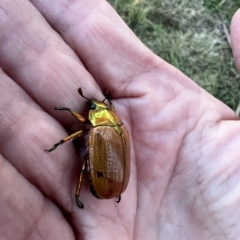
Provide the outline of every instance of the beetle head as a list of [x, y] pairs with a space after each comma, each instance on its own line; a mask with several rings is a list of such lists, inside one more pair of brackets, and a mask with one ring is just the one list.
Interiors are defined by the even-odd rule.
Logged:
[[81, 96], [87, 100], [86, 102], [89, 106], [90, 111], [91, 110], [96, 110], [107, 109], [110, 107], [105, 103], [104, 102], [105, 99], [102, 101], [97, 100], [93, 98], [91, 99], [88, 98], [83, 95], [81, 87], [80, 89], [79, 87], [78, 91]]

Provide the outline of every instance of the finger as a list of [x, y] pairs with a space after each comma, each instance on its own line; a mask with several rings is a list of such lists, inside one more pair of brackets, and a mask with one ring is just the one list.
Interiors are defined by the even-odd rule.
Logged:
[[29, 1], [19, 0], [13, 1], [2, 1], [0, 4], [1, 14], [4, 21], [0, 21], [0, 65], [8, 75], [9, 75], [29, 93], [43, 108], [51, 113], [60, 120], [59, 114], [52, 110], [58, 106], [65, 106], [79, 109], [79, 102], [83, 102], [78, 94], [77, 90], [81, 85], [87, 94], [92, 91], [91, 97], [98, 87], [92, 77], [86, 70], [76, 55], [66, 44], [61, 38], [50, 26], [41, 15], [38, 11]]
[[75, 189], [74, 182], [77, 182], [78, 158], [72, 145], [67, 146], [67, 149], [61, 148], [53, 154], [48, 154], [43, 151], [58, 139], [67, 134], [56, 121], [55, 121], [38, 106], [20, 87], [1, 71], [0, 74], [0, 87], [1, 91], [0, 112], [1, 119], [0, 130], [0, 151], [14, 166], [21, 173], [32, 183], [40, 189], [44, 194], [70, 212], [74, 201], [73, 197]]
[[0, 156], [0, 209], [0, 238], [12, 240], [19, 239], [75, 239], [74, 235], [71, 228], [59, 210], [50, 202], [30, 183], [25, 180], [6, 160], [1, 154]]
[[[44, 1], [31, 0], [44, 16], [55, 28], [72, 48], [75, 49], [84, 64], [94, 77], [102, 86], [102, 88], [109, 88], [112, 93], [117, 92], [123, 92], [127, 85], [130, 85], [133, 78], [149, 71], [157, 67], [161, 68], [163, 62], [153, 54], [150, 50], [145, 47], [126, 25], [109, 4], [105, 1], [89, 0], [91, 1], [65, 1], [67, 0], [56, 1], [42, 0]], [[136, 84], [132, 90], [132, 95], [139, 92]]]
[[[1, 75], [0, 88], [4, 94], [1, 97], [0, 108], [6, 111], [1, 112], [4, 117], [4, 121], [0, 129], [2, 133], [6, 132], [0, 145], [3, 153], [9, 157], [19, 171], [23, 173], [32, 182], [43, 191], [45, 195], [68, 211], [72, 211], [72, 185], [76, 176], [75, 171], [78, 171], [77, 156], [72, 147], [68, 146], [69, 151], [64, 150], [64, 145], [50, 155], [42, 151], [50, 145], [50, 141], [54, 143], [56, 139], [61, 139], [66, 132], [59, 131], [60, 126], [47, 115], [28, 97], [31, 96], [44, 108], [48, 110], [45, 103], [52, 104], [61, 99], [62, 103], [74, 103], [70, 107], [77, 105], [74, 94], [69, 94], [67, 90], [63, 91], [68, 84], [72, 86], [77, 83], [76, 90], [79, 86], [79, 77], [81, 78], [80, 82], [85, 83], [88, 91], [94, 91], [98, 87], [87, 72], [89, 78], [83, 78], [84, 72], [79, 73], [76, 69], [80, 66], [80, 61], [78, 65], [72, 56], [73, 52], [68, 48], [58, 52], [58, 48], [63, 44], [56, 36], [57, 41], [52, 42], [54, 37], [47, 27], [46, 30], [50, 39], [41, 38], [41, 33], [36, 39], [34, 34], [39, 34], [38, 30], [42, 24], [46, 24], [44, 20], [36, 21], [42, 17], [35, 14], [29, 17], [28, 13], [35, 10], [31, 7], [25, 5], [28, 2], [19, 0], [16, 5], [21, 5], [21, 10], [12, 8], [14, 1], [10, 2], [7, 6], [1, 3], [2, 12], [8, 12], [5, 22], [0, 22], [1, 34], [6, 29], [6, 37], [8, 41], [0, 42], [1, 56], [3, 56], [0, 63], [10, 76], [28, 92], [29, 96], [10, 79], [3, 74]], [[83, 202], [87, 202], [89, 207], [97, 211], [100, 209], [106, 209], [110, 206], [107, 201], [98, 203], [94, 205], [90, 201], [96, 201], [90, 193], [82, 196], [81, 198]], [[41, 52], [32, 60], [31, 56], [35, 54], [35, 49], [38, 49], [35, 43], [39, 41], [42, 45], [51, 43], [54, 47], [50, 49], [44, 49], [44, 53]], [[76, 222], [88, 220], [88, 225], [91, 227], [92, 222], [96, 219], [94, 213], [90, 218], [86, 218], [86, 213], [82, 212], [80, 217], [75, 218]], [[21, 48], [21, 42], [27, 42], [28, 38], [33, 32], [33, 45], [26, 50]], [[67, 73], [62, 80], [60, 65], [64, 65], [63, 73], [68, 72], [71, 79], [67, 82]], [[116, 216], [120, 213], [116, 211], [115, 202], [113, 202], [109, 216], [113, 211]], [[17, 25], [22, 25], [25, 34], [19, 35]], [[18, 40], [15, 45], [8, 47], [8, 42], [14, 43], [14, 37]], [[20, 13], [26, 11], [28, 18], [24, 19]], [[29, 27], [29, 18], [35, 20]], [[51, 81], [44, 80], [47, 76], [51, 76]], [[14, 58], [14, 54], [19, 58], [16, 62]], [[57, 52], [56, 59], [51, 57]], [[68, 104], [60, 104], [60, 106], [68, 106]], [[12, 32], [7, 30], [7, 27], [11, 28]], [[98, 207], [103, 204], [104, 208]], [[122, 220], [120, 218], [116, 225]], [[115, 222], [115, 217], [112, 222]], [[92, 95], [85, 93], [85, 95]]]
[[231, 44], [233, 51], [233, 53], [235, 61], [236, 66], [240, 72], [240, 29], [239, 25], [240, 19], [240, 8], [234, 15], [232, 20], [231, 27]]

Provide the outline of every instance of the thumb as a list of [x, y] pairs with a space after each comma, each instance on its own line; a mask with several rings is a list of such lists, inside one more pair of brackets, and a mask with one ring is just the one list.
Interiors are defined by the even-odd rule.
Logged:
[[231, 26], [231, 43], [233, 54], [235, 61], [236, 66], [239, 72], [240, 72], [240, 24], [239, 26], [240, 20], [240, 8], [234, 15], [232, 19]]

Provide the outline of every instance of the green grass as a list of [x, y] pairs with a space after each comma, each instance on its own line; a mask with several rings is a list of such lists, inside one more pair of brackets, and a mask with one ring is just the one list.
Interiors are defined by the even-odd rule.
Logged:
[[114, 0], [108, 0], [124, 20], [135, 33], [153, 52], [179, 69], [207, 91], [235, 110], [240, 100], [240, 78], [234, 64], [230, 46], [227, 39], [231, 18], [240, 5], [240, 0], [207, 0], [203, 1], [195, 0]]

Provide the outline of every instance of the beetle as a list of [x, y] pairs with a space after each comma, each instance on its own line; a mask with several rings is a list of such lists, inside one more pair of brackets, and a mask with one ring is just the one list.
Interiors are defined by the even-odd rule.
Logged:
[[[97, 198], [102, 199], [106, 199], [117, 198], [116, 202], [119, 203], [121, 199], [121, 195], [125, 190], [128, 184], [130, 175], [130, 160], [131, 156], [129, 135], [127, 129], [115, 111], [111, 96], [107, 90], [103, 102], [93, 98], [90, 99], [84, 96], [81, 87], [77, 90], [81, 96], [86, 99], [89, 106], [88, 119], [85, 118], [75, 111], [69, 108], [63, 107], [53, 108], [56, 110], [64, 110], [69, 111], [78, 121], [91, 125], [90, 131], [86, 129], [88, 138], [87, 143], [87, 153], [83, 160], [75, 195], [76, 203], [79, 208], [84, 208], [83, 204], [79, 199], [81, 188], [83, 183], [84, 175], [88, 175], [89, 179], [90, 192]], [[84, 130], [80, 130], [64, 138], [52, 146], [52, 148], [45, 150], [46, 152], [50, 152], [56, 149], [60, 145], [70, 140], [73, 140], [83, 135]], [[108, 104], [104, 103], [107, 98]]]

